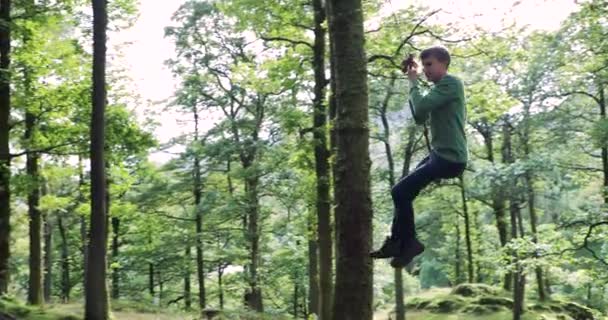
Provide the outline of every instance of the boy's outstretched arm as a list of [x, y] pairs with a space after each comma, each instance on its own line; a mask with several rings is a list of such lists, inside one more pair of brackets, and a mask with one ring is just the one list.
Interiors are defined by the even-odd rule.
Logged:
[[420, 91], [418, 80], [410, 80], [410, 98], [414, 107], [414, 114], [413, 114], [416, 124], [423, 124], [428, 118], [430, 112], [436, 108], [446, 105], [449, 102], [457, 97], [457, 83], [446, 76], [431, 89], [429, 93], [423, 96]]

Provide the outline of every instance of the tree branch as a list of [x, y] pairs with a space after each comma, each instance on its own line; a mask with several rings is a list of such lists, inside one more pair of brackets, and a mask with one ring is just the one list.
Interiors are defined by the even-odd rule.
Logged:
[[387, 55], [377, 54], [378, 55], [373, 55], [368, 58], [368, 63], [371, 63], [377, 60], [383, 59], [381, 60], [387, 60], [393, 66], [398, 69], [401, 69], [399, 65], [394, 61], [393, 57], [391, 57]]
[[271, 37], [261, 36], [262, 40], [271, 42], [273, 41], [286, 42], [291, 43], [294, 47], [298, 45], [302, 45], [306, 46], [312, 50], [313, 49], [313, 45], [305, 41], [289, 39], [290, 38], [280, 37]]
[[67, 146], [78, 144], [83, 142], [85, 141], [70, 141], [63, 144], [51, 146], [45, 148], [33, 150], [26, 150], [22, 152], [8, 155], [11, 159], [13, 158], [20, 157], [24, 155], [35, 153], [50, 153], [52, 150]]
[[562, 97], [566, 97], [572, 95], [578, 94], [579, 95], [583, 95], [592, 98], [596, 103], [601, 104], [601, 103], [600, 99], [592, 94], [589, 93], [584, 91], [572, 91], [568, 92], [565, 92], [558, 96]]
[[411, 31], [409, 35], [403, 40], [402, 41], [395, 52], [394, 56], [399, 56], [402, 49], [414, 36], [424, 33], [425, 32], [417, 33], [416, 34], [416, 30], [427, 20], [434, 15], [441, 11], [441, 9], [438, 9], [431, 12], [422, 18], [414, 27]]
[[[567, 252], [572, 251], [576, 251], [584, 249], [590, 253], [596, 260], [605, 265], [608, 266], [608, 261], [598, 255], [593, 249], [589, 247], [589, 239], [591, 238], [594, 228], [604, 225], [608, 225], [608, 220], [604, 221], [600, 221], [589, 225], [582, 245], [573, 248], [569, 248], [565, 249], [560, 252], [548, 255], [562, 255]], [[568, 227], [573, 226], [579, 224], [584, 224], [584, 221], [575, 221], [565, 225], [564, 227]]]

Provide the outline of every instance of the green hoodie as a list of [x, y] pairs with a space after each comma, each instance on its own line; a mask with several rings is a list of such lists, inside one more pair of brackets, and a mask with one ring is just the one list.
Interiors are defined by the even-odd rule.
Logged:
[[413, 113], [414, 119], [417, 124], [423, 124], [430, 116], [431, 140], [431, 147], [440, 157], [453, 162], [462, 163], [466, 163], [468, 159], [468, 153], [467, 142], [465, 133], [466, 113], [464, 91], [464, 86], [461, 80], [454, 76], [447, 74], [438, 82], [434, 85], [429, 93], [423, 96], [420, 91], [418, 80], [410, 81], [410, 96], [413, 107]]

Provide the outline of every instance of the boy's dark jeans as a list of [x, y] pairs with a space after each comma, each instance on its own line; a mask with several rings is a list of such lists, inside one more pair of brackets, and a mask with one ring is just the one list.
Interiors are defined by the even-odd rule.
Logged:
[[417, 197], [421, 190], [432, 182], [436, 180], [458, 177], [465, 169], [467, 163], [455, 163], [442, 158], [432, 151], [429, 155], [418, 164], [415, 170], [401, 180], [393, 187], [391, 192], [395, 207], [395, 212], [391, 232], [393, 238], [404, 240], [414, 239], [416, 235], [415, 228], [413, 205], [413, 200]]

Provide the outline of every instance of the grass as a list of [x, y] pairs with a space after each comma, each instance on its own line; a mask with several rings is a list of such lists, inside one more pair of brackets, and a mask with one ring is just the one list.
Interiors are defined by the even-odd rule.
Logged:
[[[62, 304], [48, 305], [41, 308], [31, 306], [27, 306], [12, 300], [0, 300], [0, 316], [3, 313], [9, 314], [19, 320], [82, 320], [83, 304]], [[112, 304], [113, 310], [111, 313], [113, 319], [120, 320], [124, 319], [133, 320], [191, 320], [195, 318], [192, 314], [178, 313], [180, 312], [170, 313], [163, 313], [158, 310], [153, 310], [153, 307], [148, 307], [138, 304], [121, 302]]]
[[[502, 311], [494, 313], [485, 315], [476, 315], [457, 313], [459, 314], [439, 314], [428, 312], [408, 312], [406, 318], [409, 320], [512, 320], [512, 313], [509, 311]], [[521, 318], [524, 320], [536, 320], [543, 319], [540, 314], [533, 312], [528, 312]], [[556, 320], [558, 319], [556, 315], [546, 315], [544, 319], [547, 320]]]
[[[446, 289], [431, 289], [406, 300], [407, 320], [512, 320], [512, 315], [510, 309], [513, 303], [509, 296], [497, 289], [493, 291], [486, 288], [476, 288], [472, 285], [468, 285], [474, 288]], [[78, 303], [68, 304], [49, 305], [42, 308], [26, 306], [14, 300], [0, 300], [0, 319], [3, 312], [10, 314], [20, 320], [82, 320], [83, 305]], [[142, 303], [123, 301], [112, 301], [112, 320], [188, 320], [201, 319], [193, 313], [176, 312]], [[583, 316], [588, 309], [571, 302], [553, 301], [542, 303], [530, 298], [523, 320], [557, 320], [588, 319]], [[238, 310], [227, 312], [215, 320], [285, 320], [293, 318], [283, 316], [260, 315]], [[389, 320], [389, 310], [380, 310], [374, 315], [374, 320]], [[608, 320], [608, 317], [594, 317], [598, 320]]]
[[[19, 320], [82, 320], [83, 305], [77, 303], [48, 305], [42, 308], [24, 305], [13, 300], [0, 300], [0, 318], [5, 313]], [[188, 320], [198, 319], [195, 314], [182, 312], [170, 312], [157, 307], [134, 302], [122, 301], [115, 301], [110, 305], [112, 306], [111, 319], [120, 320]], [[240, 311], [233, 311], [216, 318], [216, 320], [286, 320], [291, 318], [280, 316], [262, 315]]]
[[49, 308], [41, 308], [23, 305], [13, 300], [2, 299], [0, 302], [0, 314], [5, 313], [19, 320], [80, 320], [79, 316], [58, 312]]
[[[513, 302], [510, 296], [501, 290], [483, 285], [466, 284], [450, 290], [437, 289], [406, 299], [407, 320], [454, 320], [458, 319], [511, 320]], [[551, 301], [542, 304], [533, 299], [529, 299], [525, 313], [522, 318], [526, 320], [573, 320], [607, 319], [596, 314], [594, 318], [591, 310], [581, 305], [572, 302], [562, 301]], [[387, 311], [376, 314], [375, 320], [385, 320], [390, 318]]]

